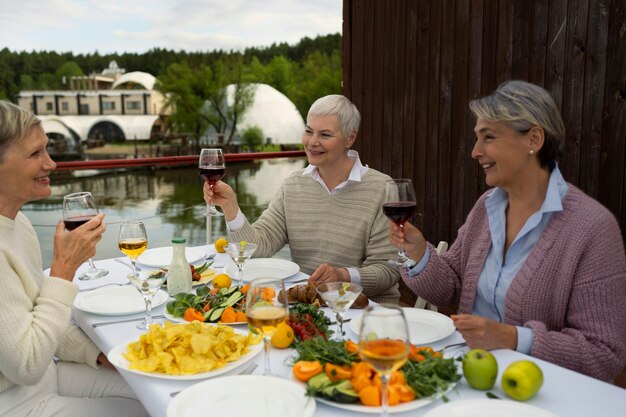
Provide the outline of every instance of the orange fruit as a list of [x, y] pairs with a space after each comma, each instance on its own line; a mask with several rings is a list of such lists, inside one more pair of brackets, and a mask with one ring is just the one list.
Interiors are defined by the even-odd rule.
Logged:
[[217, 252], [220, 253], [225, 253], [225, 251], [224, 249], [226, 245], [228, 245], [229, 242], [225, 239], [224, 238], [220, 238], [216, 240], [214, 245]]
[[281, 322], [277, 327], [277, 329], [271, 339], [271, 345], [277, 348], [282, 349], [289, 347], [293, 342], [295, 338], [294, 332], [292, 328], [285, 322]]
[[213, 287], [216, 288], [229, 288], [231, 285], [232, 281], [229, 275], [222, 273], [223, 274], [218, 274], [213, 280]]

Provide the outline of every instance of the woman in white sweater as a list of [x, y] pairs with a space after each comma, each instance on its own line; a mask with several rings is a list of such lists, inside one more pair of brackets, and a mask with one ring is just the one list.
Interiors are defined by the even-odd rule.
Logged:
[[96, 244], [105, 230], [104, 216], [100, 215], [71, 232], [66, 232], [60, 220], [54, 238], [54, 253], [49, 277], [43, 274], [40, 247], [34, 230], [28, 220], [19, 210], [28, 202], [48, 197], [51, 193], [49, 173], [57, 166], [46, 151], [48, 139], [38, 119], [30, 113], [8, 102], [0, 101], [0, 211], [0, 307], [0, 335], [0, 416], [130, 416], [148, 416], [127, 385], [95, 345], [70, 321], [72, 303], [79, 288], [72, 281], [78, 267], [95, 253]]

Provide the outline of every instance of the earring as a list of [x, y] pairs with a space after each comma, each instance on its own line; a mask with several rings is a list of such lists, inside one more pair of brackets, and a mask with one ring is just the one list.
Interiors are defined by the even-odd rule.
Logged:
[[530, 150], [529, 153], [531, 155], [535, 154], [534, 153], [534, 150]]

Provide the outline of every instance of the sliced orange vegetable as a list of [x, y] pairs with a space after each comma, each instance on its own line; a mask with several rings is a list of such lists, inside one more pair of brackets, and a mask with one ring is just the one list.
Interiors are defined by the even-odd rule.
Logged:
[[248, 289], [249, 291], [250, 283], [246, 284], [240, 288], [240, 292], [245, 295], [247, 295]]
[[274, 297], [276, 294], [274, 289], [270, 287], [265, 287], [262, 292], [261, 294], [261, 298], [266, 301], [271, 301]]
[[409, 402], [414, 400], [416, 396], [415, 393], [408, 385], [404, 384], [392, 384], [399, 397], [399, 401], [402, 402]]
[[394, 385], [390, 385], [388, 388], [388, 406], [392, 406], [396, 405], [400, 403], [399, 395], [397, 391], [396, 390]]
[[405, 377], [403, 372], [399, 371], [393, 371], [390, 377], [390, 384], [405, 384]]
[[237, 321], [236, 318], [236, 314], [235, 310], [231, 307], [230, 306], [226, 308], [225, 309], [220, 317], [220, 321], [224, 323], [233, 323]]
[[293, 371], [294, 375], [299, 381], [306, 382], [314, 376], [319, 374], [323, 371], [323, 367], [320, 362], [316, 361], [299, 361], [294, 364]]
[[245, 313], [241, 311], [236, 311], [236, 321], [239, 322], [246, 322], [247, 320]]
[[353, 362], [352, 365], [352, 370], [353, 376], [359, 374], [363, 374], [367, 375], [368, 380], [369, 379], [371, 378], [374, 371], [370, 365], [368, 363], [364, 362]]
[[335, 382], [352, 378], [352, 372], [351, 368], [346, 366], [342, 366], [330, 363], [326, 363], [324, 371], [331, 381]]
[[204, 315], [199, 311], [191, 307], [190, 307], [185, 310], [184, 315], [184, 317], [183, 315], [184, 320], [189, 322], [196, 321], [204, 322]]
[[358, 353], [359, 349], [359, 348], [358, 344], [357, 344], [351, 340], [350, 341], [349, 339], [344, 342], [344, 345], [346, 349], [349, 353]]
[[354, 389], [358, 392], [359, 392], [364, 389], [364, 388], [372, 385], [372, 382], [369, 375], [365, 373], [354, 374], [353, 372], [353, 377], [351, 380], [352, 385]]
[[367, 387], [366, 387], [358, 392], [361, 403], [367, 406], [375, 406], [377, 407], [381, 405], [381, 393], [378, 387], [372, 385]]
[[411, 344], [410, 349], [409, 356], [409, 360], [413, 361], [414, 362], [420, 362], [425, 360], [425, 356], [424, 355], [420, 353], [422, 349], [417, 347]]

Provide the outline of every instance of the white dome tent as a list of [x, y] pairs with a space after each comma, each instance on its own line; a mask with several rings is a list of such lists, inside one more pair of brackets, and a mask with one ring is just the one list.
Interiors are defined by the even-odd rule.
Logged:
[[[305, 125], [302, 118], [296, 107], [289, 98], [274, 88], [266, 84], [252, 84], [254, 91], [254, 98], [252, 103], [238, 122], [234, 141], [239, 142], [240, 136], [246, 129], [256, 126], [262, 130], [265, 144], [268, 140], [270, 144], [300, 144]], [[227, 101], [229, 106], [234, 103], [235, 84], [227, 85]]]

